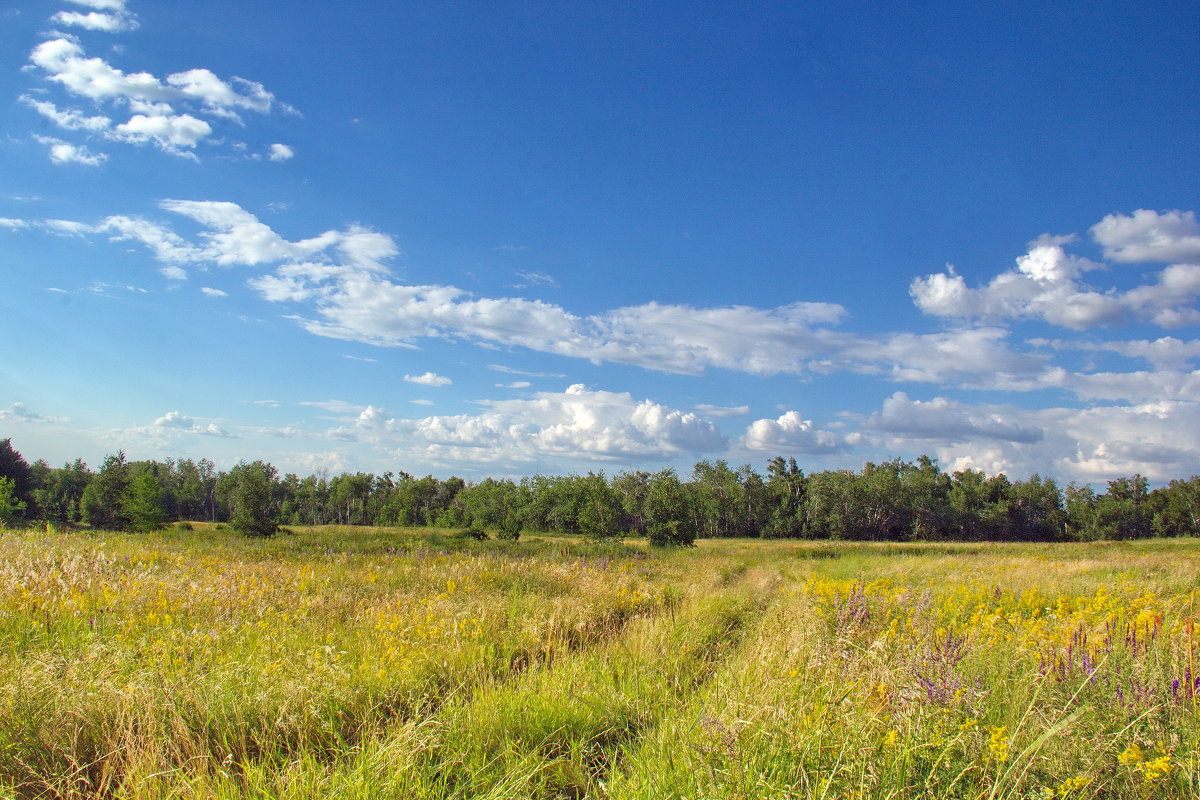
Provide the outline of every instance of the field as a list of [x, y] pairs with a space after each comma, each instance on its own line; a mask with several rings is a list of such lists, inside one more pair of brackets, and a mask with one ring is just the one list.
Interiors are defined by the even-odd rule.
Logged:
[[865, 544], [706, 540], [694, 549], [650, 553], [640, 546], [545, 538], [476, 542], [424, 530], [309, 529], [258, 541], [200, 525], [148, 535], [23, 532], [0, 533], [0, 797], [253, 798], [1168, 798], [1200, 797], [1200, 688], [1195, 627], [1200, 541], [1176, 540], [1068, 545]]

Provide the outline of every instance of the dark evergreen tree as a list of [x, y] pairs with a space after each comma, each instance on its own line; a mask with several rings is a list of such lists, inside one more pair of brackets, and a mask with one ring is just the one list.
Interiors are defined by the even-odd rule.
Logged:
[[81, 499], [81, 515], [84, 522], [95, 529], [127, 530], [131, 522], [123, 511], [123, 500], [130, 482], [129, 469], [123, 450], [106, 457], [100, 470], [87, 486]]
[[9, 438], [0, 440], [0, 477], [8, 478], [12, 483], [11, 491], [14, 504], [19, 501], [21, 505], [21, 516], [25, 517], [25, 511], [36, 508], [36, 501], [33, 495], [35, 484], [33, 472], [30, 466], [19, 452], [14, 449]]

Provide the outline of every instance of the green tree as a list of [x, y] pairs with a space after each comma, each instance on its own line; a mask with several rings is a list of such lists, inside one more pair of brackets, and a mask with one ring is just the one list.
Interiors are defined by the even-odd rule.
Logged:
[[16, 484], [14, 480], [8, 477], [0, 476], [0, 526], [9, 527], [15, 525], [19, 521], [23, 519], [26, 506], [25, 502], [18, 498], [16, 494]]
[[229, 472], [229, 501], [231, 508], [231, 525], [237, 530], [249, 536], [265, 537], [273, 535], [278, 529], [278, 504], [275, 496], [276, 468], [262, 460], [249, 463], [241, 462]]
[[696, 532], [689, 506], [689, 493], [686, 486], [680, 482], [674, 470], [669, 469], [653, 474], [649, 481], [644, 506], [645, 522], [648, 539], [652, 546], [691, 546], [695, 543]]
[[122, 498], [122, 511], [132, 530], [145, 531], [154, 530], [162, 525], [167, 516], [163, 507], [164, 491], [158, 480], [152, 472], [144, 471], [131, 480]]
[[123, 501], [130, 482], [129, 469], [124, 452], [119, 452], [106, 456], [100, 471], [87, 486], [81, 499], [81, 509], [83, 521], [94, 529], [126, 530], [129, 526], [130, 522], [123, 509]]
[[0, 439], [0, 477], [7, 478], [13, 482], [12, 490], [14, 501], [21, 501], [22, 516], [31, 505], [37, 503], [32, 494], [35, 487], [33, 471], [30, 466], [19, 452], [12, 447], [10, 438]]
[[1055, 541], [1063, 538], [1067, 528], [1067, 515], [1064, 509], [1062, 495], [1053, 479], [1043, 479], [1035, 473], [1026, 481], [1014, 483], [1009, 491], [1009, 529], [1011, 538], [1029, 541]]
[[81, 504], [83, 495], [93, 476], [85, 463], [79, 458], [72, 463], [66, 464], [61, 468], [51, 469], [34, 491], [36, 503], [45, 520], [57, 523], [75, 523], [81, 521]]
[[1149, 537], [1153, 533], [1147, 481], [1142, 475], [1135, 475], [1131, 478], [1121, 478], [1108, 482], [1108, 492], [1096, 498], [1094, 506], [1096, 539], [1132, 539]]
[[1200, 476], [1194, 476], [1187, 480], [1173, 480], [1165, 487], [1158, 489], [1151, 493], [1152, 504], [1154, 511], [1152, 525], [1156, 536], [1200, 536]]
[[614, 538], [620, 536], [624, 519], [624, 514], [620, 498], [602, 474], [589, 473], [586, 477], [579, 479], [574, 487], [579, 494], [576, 504], [576, 515], [574, 527], [580, 533], [594, 539]]

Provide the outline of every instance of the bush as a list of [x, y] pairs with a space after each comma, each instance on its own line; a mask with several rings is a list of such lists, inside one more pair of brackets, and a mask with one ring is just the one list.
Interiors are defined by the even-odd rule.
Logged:
[[486, 531], [476, 526], [472, 526], [457, 533], [454, 537], [461, 539], [473, 539], [477, 541], [487, 540], [489, 537]]

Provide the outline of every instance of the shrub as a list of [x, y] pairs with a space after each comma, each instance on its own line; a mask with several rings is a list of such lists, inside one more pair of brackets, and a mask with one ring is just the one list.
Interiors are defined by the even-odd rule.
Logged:
[[456, 538], [462, 539], [466, 539], [470, 538], [479, 541], [487, 540], [489, 537], [486, 531], [476, 526], [472, 526], [456, 534]]

